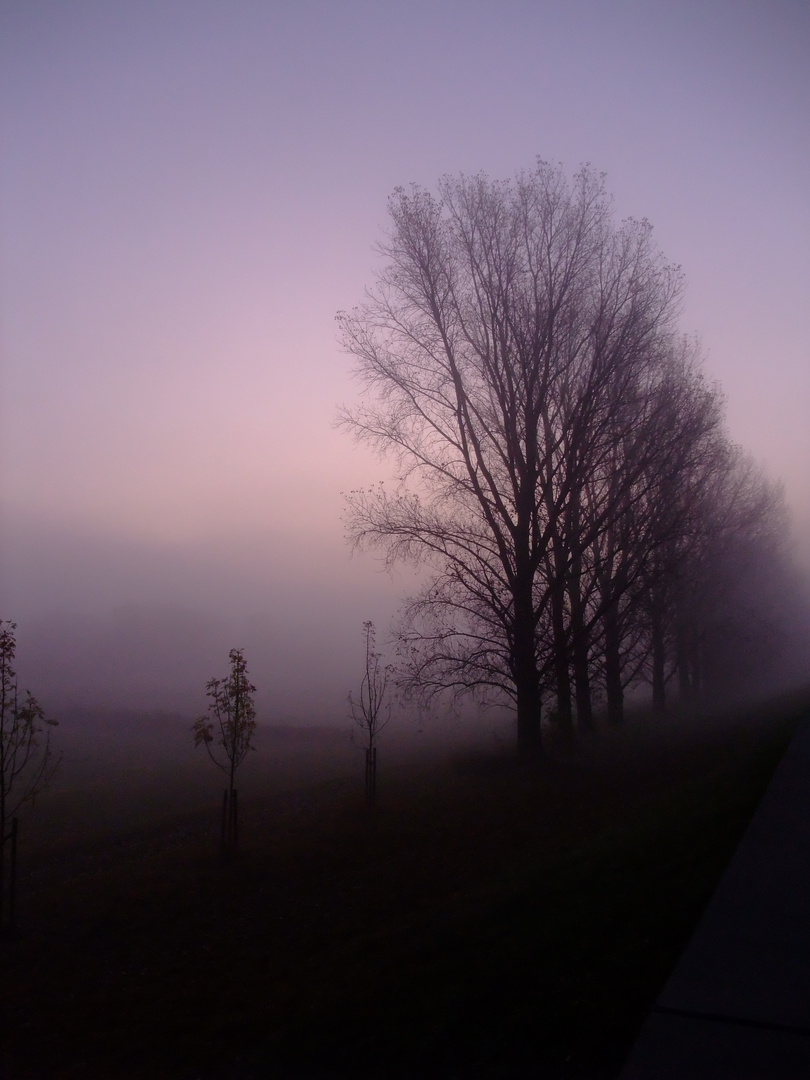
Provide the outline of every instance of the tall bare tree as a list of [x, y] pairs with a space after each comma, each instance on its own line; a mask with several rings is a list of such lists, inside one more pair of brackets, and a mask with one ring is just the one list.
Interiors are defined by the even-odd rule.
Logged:
[[647, 222], [627, 221], [615, 227], [603, 177], [586, 167], [569, 183], [561, 169], [539, 161], [535, 169], [502, 183], [481, 176], [444, 179], [435, 196], [417, 187], [396, 190], [389, 203], [391, 227], [381, 249], [385, 263], [363, 306], [340, 316], [343, 339], [371, 400], [343, 414], [343, 422], [357, 437], [398, 460], [401, 487], [354, 493], [349, 499], [348, 532], [353, 543], [382, 545], [390, 560], [421, 560], [432, 572], [422, 592], [404, 605], [401, 642], [410, 687], [427, 692], [494, 692], [515, 702], [519, 747], [527, 750], [539, 747], [542, 692], [554, 688], [561, 711], [570, 716], [568, 608], [572, 565], [610, 525], [627, 493], [611, 490], [589, 524], [576, 507], [586, 481], [608, 491], [608, 465], [616, 440], [637, 427], [635, 407], [670, 348], [681, 285], [680, 270], [667, 265], [654, 245]]

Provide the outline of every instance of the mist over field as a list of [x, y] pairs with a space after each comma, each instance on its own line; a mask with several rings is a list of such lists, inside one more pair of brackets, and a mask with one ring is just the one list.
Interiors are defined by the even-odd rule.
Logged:
[[390, 621], [420, 578], [406, 566], [386, 576], [371, 555], [352, 557], [343, 537], [344, 492], [390, 480], [395, 468], [332, 427], [338, 405], [363, 399], [336, 339], [335, 311], [353, 309], [375, 276], [389, 193], [413, 181], [430, 187], [443, 174], [507, 176], [541, 158], [606, 171], [617, 220], [650, 218], [665, 258], [682, 266], [687, 280], [681, 329], [700, 338], [707, 381], [723, 385], [730, 437], [785, 486], [798, 566], [810, 568], [807, 198], [808, 18], [803, 4], [675, 3], [662, 12], [631, 1], [614, 11], [590, 1], [553, 13], [533, 4], [422, 6], [398, 13], [359, 2], [336, 9], [313, 1], [291, 10], [244, 0], [229, 11], [216, 4], [33, 3], [0, 9], [4, 157], [0, 273], [3, 297], [0, 421], [0, 615], [18, 622], [18, 674], [54, 715], [79, 707], [200, 712], [207, 679], [224, 673], [230, 647], [245, 648], [262, 722], [345, 722], [345, 696], [360, 677], [362, 621], [374, 619], [384, 652]]
[[385, 628], [409, 574], [388, 575], [371, 559], [352, 558], [336, 536], [330, 544], [319, 537], [294, 538], [280, 534], [242, 536], [209, 543], [165, 544], [43, 527], [32, 533], [7, 529], [0, 562], [6, 587], [5, 602], [19, 624], [17, 668], [22, 685], [31, 686], [51, 713], [66, 707], [124, 706], [137, 710], [204, 712], [206, 682], [225, 673], [230, 648], [244, 648], [251, 676], [258, 689], [257, 703], [262, 723], [317, 723], [346, 721], [346, 696], [362, 675], [361, 622], [371, 618]]
[[[7, 607], [19, 621], [17, 663], [20, 685], [33, 691], [51, 716], [61, 721], [54, 740], [70, 757], [97, 739], [99, 719], [109, 715], [102, 744], [114, 744], [121, 709], [130, 716], [119, 732], [125, 744], [137, 716], [143, 718], [146, 739], [129, 761], [142, 763], [160, 753], [164, 731], [166, 752], [178, 741], [191, 753], [188, 719], [205, 712], [207, 680], [226, 675], [229, 649], [243, 647], [254, 684], [260, 725], [330, 726], [347, 736], [351, 729], [346, 695], [357, 690], [362, 673], [361, 623], [371, 617], [380, 629], [378, 643], [387, 660], [397, 658], [387, 627], [403, 595], [419, 581], [416, 573], [407, 569], [389, 576], [371, 556], [350, 556], [341, 545], [312, 542], [309, 551], [276, 534], [212, 544], [174, 546], [43, 529], [18, 537], [7, 527], [0, 567], [6, 571]], [[416, 737], [424, 743], [511, 739], [513, 725], [508, 710], [479, 710], [474, 704], [453, 708], [446, 703], [424, 711], [398, 707], [385, 743]], [[805, 682], [810, 665], [810, 605], [805, 577], [798, 572], [780, 610], [769, 615], [778, 620], [779, 661], [772, 663], [769, 679], [750, 688], [756, 696]], [[649, 687], [638, 689], [634, 700], [648, 701]]]

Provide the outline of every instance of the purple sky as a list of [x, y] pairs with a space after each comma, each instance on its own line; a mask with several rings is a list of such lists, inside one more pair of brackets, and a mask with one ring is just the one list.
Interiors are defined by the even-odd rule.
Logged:
[[[688, 287], [682, 326], [704, 342], [708, 372], [726, 391], [730, 432], [784, 485], [795, 517], [798, 557], [810, 568], [810, 10], [806, 0], [552, 0], [529, 2], [306, 2], [164, 0], [0, 0], [2, 204], [0, 228], [2, 529], [0, 614], [20, 623], [20, 668], [55, 697], [155, 699], [224, 670], [230, 645], [245, 646], [256, 677], [267, 682], [267, 709], [341, 711], [361, 656], [360, 623], [372, 616], [385, 628], [409, 576], [389, 582], [368, 558], [351, 560], [342, 540], [340, 492], [386, 475], [386, 468], [330, 427], [338, 404], [357, 393], [335, 338], [334, 312], [357, 303], [373, 276], [387, 196], [395, 186], [460, 171], [509, 176], [541, 156], [573, 170], [585, 160], [607, 173], [618, 216], [649, 217], [663, 252], [685, 270]], [[144, 656], [128, 667], [113, 643], [138, 640]]]

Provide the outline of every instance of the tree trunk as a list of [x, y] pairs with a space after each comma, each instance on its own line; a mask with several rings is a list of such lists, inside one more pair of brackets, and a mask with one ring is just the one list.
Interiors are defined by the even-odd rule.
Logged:
[[688, 658], [687, 635], [685, 627], [681, 623], [676, 630], [676, 665], [678, 674], [679, 694], [681, 702], [689, 702], [691, 698], [691, 685]]
[[702, 699], [704, 687], [701, 650], [697, 635], [694, 632], [690, 637], [689, 662], [691, 681], [691, 691], [693, 700], [698, 701]]
[[666, 712], [665, 664], [666, 660], [664, 628], [661, 613], [654, 599], [653, 599], [651, 621], [652, 669], [653, 710], [661, 716]]
[[516, 613], [521, 616], [515, 620], [514, 633], [514, 679], [517, 703], [517, 735], [518, 751], [521, 756], [532, 756], [542, 751], [541, 724], [541, 692], [535, 652], [534, 627], [530, 609], [518, 611], [516, 606]]
[[5, 916], [5, 892], [6, 886], [5, 877], [6, 843], [5, 790], [0, 793], [0, 936], [2, 936]]
[[582, 597], [582, 549], [581, 530], [582, 522], [581, 501], [582, 489], [577, 487], [572, 492], [568, 531], [570, 538], [572, 555], [568, 587], [570, 611], [572, 660], [577, 720], [577, 726], [585, 732], [593, 729], [592, 701], [589, 666], [590, 634], [585, 625], [585, 607]]
[[365, 793], [367, 806], [372, 807], [376, 800], [376, 757], [377, 749], [372, 745], [364, 751], [366, 756], [365, 771]]
[[568, 651], [568, 638], [566, 627], [563, 587], [559, 586], [554, 589], [552, 596], [552, 622], [554, 642], [554, 667], [557, 698], [557, 719], [563, 733], [568, 736], [573, 734], [571, 682]]
[[516, 679], [517, 703], [517, 734], [518, 752], [521, 757], [537, 756], [542, 750], [541, 723], [541, 697], [536, 677], [532, 680], [524, 680]]
[[586, 640], [574, 641], [574, 672], [575, 694], [578, 727], [584, 731], [593, 731], [593, 716], [592, 699], [588, 661], [588, 649]]
[[10, 844], [10, 864], [9, 887], [9, 913], [8, 918], [9, 930], [12, 935], [16, 930], [16, 894], [17, 860], [18, 821], [15, 816], [11, 821]]
[[620, 636], [618, 618], [618, 602], [614, 601], [605, 612], [603, 619], [605, 638], [605, 671], [608, 721], [614, 725], [621, 724], [624, 718], [623, 705], [623, 688], [621, 678]]
[[593, 729], [593, 719], [589, 664], [589, 635], [584, 626], [583, 607], [580, 590], [580, 565], [581, 561], [578, 557], [574, 562], [571, 579], [569, 583], [569, 595], [571, 610], [572, 644], [572, 655], [577, 721], [578, 727], [587, 732]]
[[518, 754], [523, 757], [538, 755], [542, 749], [541, 720], [541, 693], [536, 654], [533, 582], [534, 577], [530, 555], [529, 533], [530, 509], [529, 503], [523, 516], [525, 523], [521, 531], [521, 542], [516, 544], [516, 556], [517, 572], [513, 586], [514, 621], [512, 628], [512, 674], [515, 687], [517, 711], [517, 738]]

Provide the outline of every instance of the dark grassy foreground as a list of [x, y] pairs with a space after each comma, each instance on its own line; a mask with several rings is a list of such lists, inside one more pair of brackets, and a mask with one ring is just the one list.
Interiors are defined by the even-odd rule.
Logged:
[[224, 866], [216, 856], [216, 803], [165, 822], [46, 855], [23, 876], [19, 936], [0, 947], [0, 1075], [5, 1080], [72, 1078], [425, 1077], [613, 1077], [734, 849], [806, 704], [791, 701], [721, 723], [635, 723], [619, 736], [597, 738], [572, 757], [559, 754], [529, 768], [507, 755], [478, 753], [407, 764], [380, 777], [380, 806], [370, 815], [360, 805], [361, 778], [314, 783], [299, 795], [242, 796], [242, 848], [237, 862]]

